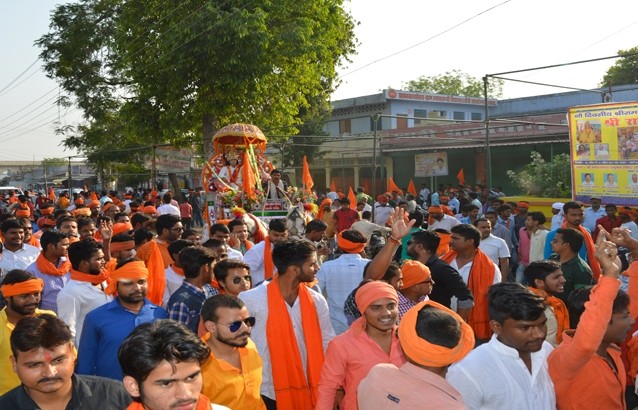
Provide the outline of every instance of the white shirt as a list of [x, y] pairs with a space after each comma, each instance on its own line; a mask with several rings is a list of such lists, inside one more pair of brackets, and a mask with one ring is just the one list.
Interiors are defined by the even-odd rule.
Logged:
[[[474, 262], [466, 263], [463, 267], [459, 268], [457, 263], [457, 259], [455, 258], [448, 264], [452, 267], [458, 271], [466, 285], [468, 284], [469, 277], [473, 263]], [[497, 264], [493, 262], [494, 270], [494, 279], [492, 284], [500, 283], [502, 280], [502, 275], [499, 268]], [[450, 308], [456, 312], [457, 306], [457, 297], [453, 296], [451, 299], [451, 303]]]
[[[268, 317], [268, 305], [267, 288], [269, 281], [264, 284], [239, 294], [239, 298], [244, 302], [251, 316], [256, 317], [256, 323], [252, 329], [251, 338], [255, 344], [263, 362], [262, 374], [263, 378], [260, 393], [274, 400], [276, 399], [273, 381], [270, 357], [266, 334], [266, 329]], [[327, 302], [322, 295], [310, 288], [310, 293], [314, 301], [322, 334], [322, 341], [324, 353], [331, 339], [335, 336], [330, 320]], [[299, 298], [297, 298], [292, 307], [285, 303], [292, 323], [304, 370], [303, 375], [307, 375], [307, 353], [303, 331]]]
[[374, 207], [374, 223], [385, 226], [386, 222], [390, 216], [393, 210], [391, 206], [387, 204], [383, 207], [379, 202], [375, 202]]
[[547, 410], [556, 409], [556, 400], [554, 388], [548, 372], [547, 359], [553, 348], [549, 343], [544, 342], [540, 351], [531, 353], [532, 372], [529, 371], [519, 355], [518, 351], [499, 342], [495, 333], [489, 342], [478, 347], [462, 360], [449, 368], [446, 378], [450, 384], [460, 392], [468, 409], [473, 410], [483, 409], [488, 410], [506, 409], [527, 410]]
[[621, 224], [621, 228], [626, 228], [630, 230], [632, 238], [638, 240], [638, 226], [635, 222], [631, 221], [626, 223]]
[[595, 231], [596, 225], [596, 220], [607, 215], [606, 214], [604, 207], [600, 207], [596, 212], [590, 207], [584, 209], [584, 217], [582, 225], [586, 228], [591, 232]]
[[510, 258], [510, 251], [508, 247], [506, 242], [502, 239], [490, 234], [489, 237], [480, 241], [479, 248], [498, 265], [500, 261], [500, 258]]
[[181, 217], [181, 214], [178, 207], [171, 204], [168, 204], [164, 203], [157, 208], [157, 215], [172, 214]]
[[551, 226], [551, 230], [554, 230], [560, 228], [564, 222], [564, 216], [563, 211], [560, 211], [560, 213], [552, 216]]
[[338, 336], [349, 328], [344, 310], [344, 304], [348, 296], [359, 284], [363, 279], [363, 271], [365, 267], [370, 260], [362, 258], [359, 254], [343, 254], [336, 259], [324, 262], [321, 267], [316, 276], [319, 282], [319, 286], [323, 294], [327, 300], [330, 311], [330, 319], [335, 332]]
[[243, 261], [244, 255], [239, 251], [227, 245], [226, 252], [228, 256], [228, 259]]
[[530, 240], [530, 246], [529, 263], [537, 261], [544, 260], [544, 251], [547, 233], [549, 232], [545, 229], [539, 229], [531, 235]]
[[23, 244], [22, 247], [14, 252], [4, 248], [4, 249], [1, 255], [0, 266], [0, 278], [3, 278], [10, 271], [14, 269], [19, 269], [24, 270], [35, 261], [40, 253], [40, 249], [28, 244]]
[[163, 297], [162, 303], [163, 307], [166, 307], [171, 295], [183, 284], [184, 276], [177, 274], [170, 264], [169, 267], [165, 269], [165, 280], [166, 285], [165, 290]]
[[339, 198], [339, 196], [336, 192], [332, 191], [331, 191], [326, 194], [326, 197], [332, 200], [333, 201], [337, 201]]
[[453, 217], [443, 213], [443, 218], [439, 221], [435, 219], [434, 221], [428, 228], [429, 231], [433, 231], [436, 229], [443, 229], [449, 232], [451, 229], [453, 227], [460, 224], [460, 221]]
[[95, 286], [88, 282], [78, 281], [71, 279], [58, 294], [57, 299], [58, 311], [58, 315], [69, 327], [74, 338], [74, 343], [77, 348], [79, 346], [84, 320], [87, 314], [96, 308], [105, 304], [113, 300], [113, 296], [105, 294], [102, 289], [106, 289], [108, 284], [105, 280], [100, 286]]
[[[264, 254], [265, 240], [256, 244], [249, 250], [243, 255], [243, 261], [250, 266], [250, 273], [252, 280], [253, 287], [257, 285], [264, 281], [265, 277], [264, 272]], [[274, 247], [271, 243], [271, 252]]]

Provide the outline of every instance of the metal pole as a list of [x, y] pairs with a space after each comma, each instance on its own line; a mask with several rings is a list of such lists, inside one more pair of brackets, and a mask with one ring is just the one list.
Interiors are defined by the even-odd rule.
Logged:
[[488, 77], [487, 75], [483, 77], [484, 87], [484, 102], [485, 128], [486, 150], [486, 171], [487, 184], [488, 191], [492, 186], [492, 180], [491, 157], [491, 152], [489, 134], [489, 121], [488, 98]]
[[156, 145], [152, 145], [152, 151], [151, 178], [151, 188], [152, 190], [156, 190], [156, 181], [157, 177], [156, 162]]
[[68, 157], [68, 188], [70, 197], [72, 198], [72, 172], [71, 157]]
[[[373, 179], [372, 193], [373, 201], [373, 205], [376, 200], [377, 196], [376, 190], [377, 184], [377, 173], [376, 175], [377, 167], [377, 141], [378, 121], [381, 115], [377, 114], [373, 114], [371, 117], [373, 121]], [[375, 210], [373, 206], [372, 213], [373, 217], [372, 219], [374, 222]]]

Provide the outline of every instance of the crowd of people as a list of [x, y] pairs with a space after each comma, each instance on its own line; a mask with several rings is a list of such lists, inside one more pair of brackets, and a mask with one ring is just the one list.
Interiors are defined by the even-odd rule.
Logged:
[[424, 183], [420, 191], [405, 195], [398, 189], [372, 198], [360, 187], [353, 199], [334, 189], [319, 198], [317, 212], [308, 220], [301, 238], [290, 238], [286, 219], [270, 219], [264, 238], [252, 237], [243, 218], [210, 224], [203, 220], [204, 197], [198, 189], [185, 196], [146, 190], [67, 193], [11, 196], [0, 213], [1, 239], [0, 284], [0, 409], [211, 409], [531, 409], [632, 409], [638, 407], [635, 379], [638, 367], [638, 266], [631, 255], [638, 255], [637, 212], [590, 197], [588, 208], [577, 202], [554, 203], [551, 216], [530, 209], [529, 202], [505, 203], [500, 189], [441, 186], [431, 192]]

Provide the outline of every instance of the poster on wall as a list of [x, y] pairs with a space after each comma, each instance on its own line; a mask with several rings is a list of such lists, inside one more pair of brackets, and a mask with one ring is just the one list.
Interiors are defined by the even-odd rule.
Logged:
[[619, 205], [638, 205], [638, 102], [630, 102], [573, 107], [568, 110], [572, 164], [572, 183], [574, 200], [588, 202], [591, 196], [601, 197], [603, 202]]
[[415, 177], [448, 176], [448, 169], [447, 152], [437, 152], [435, 153], [428, 153], [415, 155]]

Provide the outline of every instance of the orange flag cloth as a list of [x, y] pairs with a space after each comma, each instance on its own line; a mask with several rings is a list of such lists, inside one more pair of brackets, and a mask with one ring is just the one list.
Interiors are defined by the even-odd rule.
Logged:
[[356, 209], [357, 203], [357, 199], [352, 188], [353, 187], [349, 187], [348, 196], [348, 198], [350, 202], [350, 209]]
[[241, 169], [242, 175], [242, 187], [244, 192], [247, 197], [251, 198], [255, 198], [255, 192], [256, 180], [255, 175], [249, 161], [249, 156], [247, 151], [244, 151], [243, 156], [243, 164]]
[[411, 178], [407, 189], [408, 193], [409, 193], [415, 196], [416, 198], [417, 194], [416, 188], [412, 179]]
[[330, 191], [332, 192], [336, 192], [337, 190], [336, 185], [334, 180], [335, 179], [331, 180], [330, 187]]
[[[488, 302], [488, 290], [494, 281], [494, 264], [490, 258], [479, 249], [477, 249], [470, 272], [467, 286], [474, 296], [474, 306], [470, 312], [468, 318], [468, 323], [474, 331], [477, 338], [484, 339], [490, 338], [492, 333], [489, 325]], [[456, 258], [457, 252], [453, 250], [441, 257], [442, 260], [449, 264]]]
[[392, 177], [388, 177], [388, 191], [390, 192], [397, 191], [401, 196], [403, 193], [403, 192], [394, 182]]
[[321, 329], [314, 301], [308, 288], [301, 283], [298, 288], [298, 294], [300, 305], [303, 333], [307, 351], [306, 375], [304, 375], [300, 352], [296, 342], [296, 338], [286, 303], [281, 292], [277, 278], [267, 285], [268, 317], [266, 325], [266, 336], [271, 358], [273, 382], [276, 396], [277, 407], [283, 409], [311, 409], [315, 407], [317, 396], [317, 391], [321, 370], [324, 360], [324, 355]]
[[314, 186], [314, 182], [310, 173], [309, 169], [309, 165], [307, 159], [307, 158], [304, 154], [303, 161], [303, 166], [302, 179], [304, 186], [306, 190], [311, 191]]
[[464, 169], [462, 167], [457, 174], [457, 178], [458, 180], [460, 185], [465, 185]]

